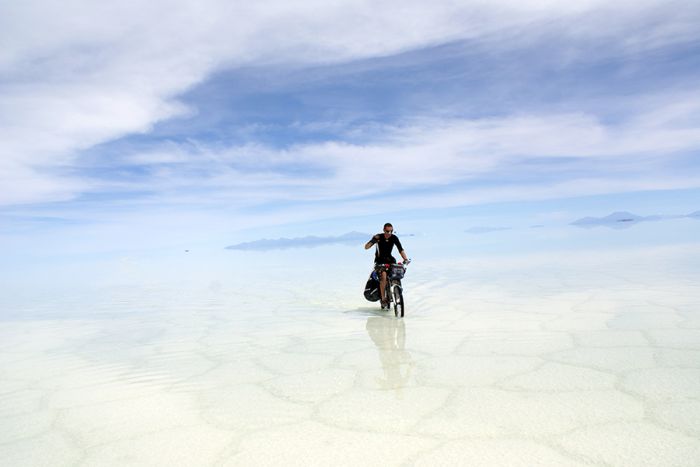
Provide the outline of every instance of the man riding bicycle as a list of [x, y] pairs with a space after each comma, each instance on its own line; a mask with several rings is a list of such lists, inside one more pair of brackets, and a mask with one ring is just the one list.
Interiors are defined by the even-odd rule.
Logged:
[[365, 245], [365, 250], [369, 249], [374, 245], [378, 246], [375, 255], [375, 268], [380, 275], [380, 288], [381, 306], [383, 310], [390, 306], [385, 299], [385, 289], [387, 282], [387, 272], [385, 268], [379, 265], [388, 264], [395, 264], [396, 260], [391, 254], [393, 247], [396, 246], [406, 265], [410, 262], [397, 236], [393, 234], [393, 227], [391, 223], [385, 223], [383, 230], [383, 234], [374, 235]]

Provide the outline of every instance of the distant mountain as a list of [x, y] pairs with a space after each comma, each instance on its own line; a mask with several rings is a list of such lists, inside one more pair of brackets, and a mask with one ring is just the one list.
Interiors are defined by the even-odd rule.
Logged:
[[332, 244], [360, 244], [366, 242], [372, 235], [354, 231], [338, 236], [331, 236], [325, 237], [311, 236], [291, 238], [263, 239], [231, 245], [224, 248], [234, 250], [259, 251], [294, 248], [310, 248]]
[[643, 221], [644, 217], [633, 214], [625, 211], [615, 212], [607, 216], [601, 218], [593, 217], [585, 217], [572, 222], [573, 225], [582, 226], [589, 226], [606, 225], [618, 223], [631, 223]]
[[687, 215], [659, 215], [641, 216], [625, 211], [611, 213], [607, 216], [599, 218], [595, 217], [585, 217], [570, 223], [579, 227], [588, 228], [599, 226], [603, 226], [620, 229], [627, 228], [642, 222], [657, 221], [690, 217], [696, 218], [700, 218], [700, 210]]

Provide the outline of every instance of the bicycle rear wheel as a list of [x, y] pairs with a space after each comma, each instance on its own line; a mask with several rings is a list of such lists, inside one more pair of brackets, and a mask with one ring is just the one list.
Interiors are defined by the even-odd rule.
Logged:
[[395, 314], [396, 317], [404, 317], [404, 301], [401, 286], [396, 285], [393, 289], [393, 302]]

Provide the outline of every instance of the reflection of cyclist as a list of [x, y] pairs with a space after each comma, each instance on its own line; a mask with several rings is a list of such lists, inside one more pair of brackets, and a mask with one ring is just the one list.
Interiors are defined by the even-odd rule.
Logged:
[[382, 389], [395, 389], [399, 390], [408, 384], [414, 364], [410, 352], [406, 350], [406, 329], [404, 320], [388, 319], [384, 317], [373, 316], [368, 318], [366, 326], [367, 332], [377, 348], [385, 379], [376, 378]]
[[[377, 249], [375, 255], [375, 264], [392, 264], [396, 263], [396, 259], [391, 254], [393, 247], [396, 246], [405, 263], [410, 262], [397, 236], [393, 234], [393, 226], [389, 223], [385, 223], [383, 230], [383, 234], [378, 234], [372, 237], [365, 245], [365, 249], [370, 249], [373, 245], [377, 245]], [[385, 269], [377, 269], [381, 273], [380, 282], [380, 293], [382, 310], [389, 307], [388, 303], [386, 302], [384, 293], [387, 280], [387, 273]]]

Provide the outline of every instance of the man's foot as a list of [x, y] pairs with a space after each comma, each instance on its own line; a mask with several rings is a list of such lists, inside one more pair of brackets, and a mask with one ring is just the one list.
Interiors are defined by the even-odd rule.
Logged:
[[381, 309], [384, 310], [389, 308], [389, 307], [387, 302], [382, 300], [381, 303]]

